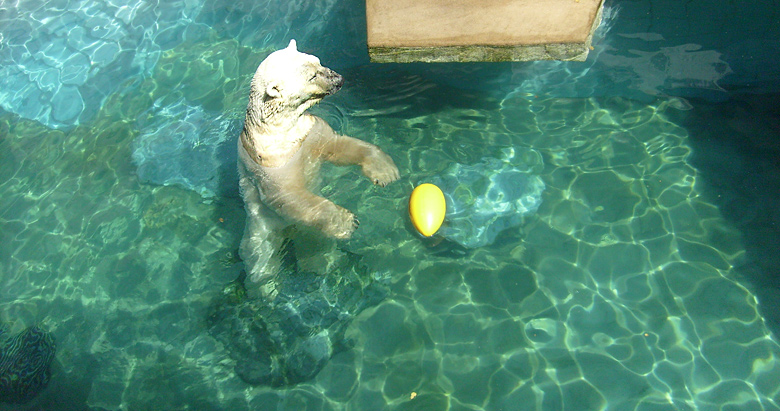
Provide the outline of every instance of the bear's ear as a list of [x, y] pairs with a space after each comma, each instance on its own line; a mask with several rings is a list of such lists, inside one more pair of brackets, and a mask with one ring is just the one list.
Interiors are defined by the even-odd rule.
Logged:
[[293, 51], [297, 51], [297, 44], [295, 40], [293, 39], [291, 39], [289, 44], [287, 48], [293, 50]]
[[270, 97], [271, 98], [278, 98], [282, 96], [282, 89], [281, 85], [276, 82], [272, 82], [267, 85], [265, 92], [266, 96]]

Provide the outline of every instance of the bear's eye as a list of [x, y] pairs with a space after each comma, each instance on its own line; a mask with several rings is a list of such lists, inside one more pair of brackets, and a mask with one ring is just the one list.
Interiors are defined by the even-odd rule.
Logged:
[[317, 72], [314, 72], [309, 80], [309, 81], [313, 81], [315, 80], [317, 76]]

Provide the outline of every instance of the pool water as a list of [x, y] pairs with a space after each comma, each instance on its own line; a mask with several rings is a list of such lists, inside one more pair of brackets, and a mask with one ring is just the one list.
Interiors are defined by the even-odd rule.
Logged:
[[[365, 62], [361, 2], [142, 2], [125, 6], [98, 0], [34, 2], [0, 2], [0, 321], [16, 332], [36, 324], [55, 335], [57, 353], [50, 383], [30, 404], [0, 404], [0, 410], [32, 409], [67, 410], [780, 410], [780, 263], [777, 256], [780, 235], [780, 113], [774, 108], [780, 77], [776, 68], [762, 69], [761, 57], [737, 59], [727, 50], [692, 45], [695, 34], [666, 39], [645, 27], [632, 29], [647, 6], [639, 3], [609, 4], [588, 63], [555, 62], [451, 65], [372, 65]], [[361, 256], [388, 291], [387, 296], [358, 315], [345, 331], [353, 346], [334, 355], [313, 380], [287, 387], [250, 386], [234, 374], [234, 359], [207, 330], [207, 307], [244, 267], [236, 255], [246, 219], [237, 184], [235, 142], [242, 124], [249, 82], [260, 60], [292, 38], [346, 78], [345, 88], [313, 109], [337, 131], [377, 144], [393, 157], [403, 177], [386, 188], [375, 187], [354, 168], [324, 167], [322, 193], [356, 213], [362, 225], [340, 248]], [[541, 161], [532, 171], [545, 183], [538, 208], [479, 247], [467, 247], [452, 241], [427, 241], [414, 234], [405, 210], [413, 186], [433, 180], [456, 164], [476, 166], [509, 150], [535, 153]]]

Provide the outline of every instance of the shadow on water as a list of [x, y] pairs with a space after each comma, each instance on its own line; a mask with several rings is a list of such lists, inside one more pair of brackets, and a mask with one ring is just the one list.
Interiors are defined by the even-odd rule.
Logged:
[[685, 125], [690, 133], [690, 143], [694, 150], [691, 161], [701, 173], [706, 187], [704, 193], [742, 233], [746, 252], [743, 265], [737, 269], [752, 284], [759, 302], [759, 308], [776, 338], [780, 338], [780, 235], [780, 138], [780, 111], [776, 107], [779, 94], [738, 95], [728, 101], [716, 104], [692, 101], [693, 110], [681, 112], [678, 124]]

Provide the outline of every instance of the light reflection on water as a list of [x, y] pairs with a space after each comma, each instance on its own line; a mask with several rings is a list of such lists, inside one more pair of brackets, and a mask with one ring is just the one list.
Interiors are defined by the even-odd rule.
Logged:
[[[196, 407], [200, 409], [533, 409], [708, 409], [724, 405], [778, 409], [778, 345], [765, 324], [750, 286], [739, 269], [754, 262], [735, 227], [704, 189], [713, 186], [692, 159], [701, 142], [684, 126], [688, 114], [708, 108], [657, 91], [678, 86], [668, 75], [682, 63], [686, 84], [714, 88], [730, 69], [717, 52], [684, 45], [617, 58], [607, 38], [585, 68], [550, 62], [535, 64], [515, 63], [443, 73], [455, 66], [367, 66], [324, 39], [321, 57], [340, 57], [346, 88], [314, 110], [338, 131], [378, 144], [395, 158], [404, 178], [380, 191], [349, 169], [327, 168], [324, 190], [340, 204], [356, 211], [363, 224], [345, 249], [370, 258], [371, 268], [389, 279], [390, 296], [359, 316], [347, 331], [356, 346], [335, 356], [313, 381], [287, 389], [250, 387], [235, 377], [224, 349], [202, 327], [207, 303], [242, 267], [235, 255], [245, 218], [236, 188], [234, 145], [253, 69], [272, 48], [292, 35], [308, 51], [320, 54], [314, 32], [328, 27], [290, 18], [279, 21], [261, 16], [261, 6], [208, 7], [193, 3], [184, 8], [142, 7], [127, 16], [107, 3], [88, 2], [76, 8], [70, 24], [29, 29], [42, 20], [9, 5], [0, 6], [0, 19], [17, 22], [3, 29], [0, 135], [2, 320], [16, 326], [42, 323], [57, 336], [59, 352], [51, 386], [37, 401], [54, 410], [63, 392], [79, 392], [79, 400], [93, 407], [138, 409]], [[469, 250], [447, 241], [434, 245], [416, 239], [405, 219], [405, 202], [413, 185], [445, 171], [451, 163], [475, 165], [509, 147], [533, 149], [542, 156], [544, 189], [540, 210], [504, 232], [489, 246]], [[582, 98], [597, 89], [602, 96], [616, 90], [595, 80], [606, 76], [621, 87], [638, 88], [660, 97], [641, 101], [618, 97]], [[88, 15], [106, 20], [91, 31], [95, 48], [79, 50], [77, 27], [90, 27]], [[344, 12], [346, 6], [317, 2], [303, 9], [329, 16]], [[162, 30], [150, 40], [135, 32], [154, 19]], [[77, 53], [93, 61], [93, 70], [78, 72]], [[39, 39], [47, 35], [55, 39], [47, 49]]]

